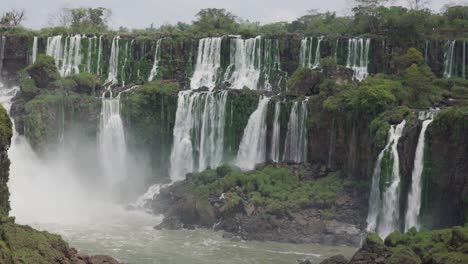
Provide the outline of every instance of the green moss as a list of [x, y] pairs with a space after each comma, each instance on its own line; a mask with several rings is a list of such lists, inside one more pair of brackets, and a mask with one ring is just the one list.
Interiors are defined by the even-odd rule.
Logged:
[[369, 242], [379, 246], [384, 246], [384, 243], [380, 237], [375, 233], [372, 233], [368, 234], [366, 241], [369, 243]]
[[380, 193], [383, 194], [390, 185], [392, 180], [393, 164], [394, 161], [393, 158], [391, 147], [391, 146], [384, 152], [384, 154], [381, 161], [381, 168], [379, 185]]
[[54, 235], [47, 232], [40, 232], [35, 230], [28, 226], [16, 225], [11, 221], [0, 225], [0, 259], [4, 264], [23, 263], [35, 263], [42, 264], [57, 263], [66, 260], [66, 256], [68, 252], [68, 246], [58, 235]]
[[391, 253], [392, 251], [392, 256], [386, 260], [386, 263], [391, 264], [421, 264], [422, 262], [421, 260], [410, 248], [402, 246], [399, 246], [395, 248], [392, 248]]

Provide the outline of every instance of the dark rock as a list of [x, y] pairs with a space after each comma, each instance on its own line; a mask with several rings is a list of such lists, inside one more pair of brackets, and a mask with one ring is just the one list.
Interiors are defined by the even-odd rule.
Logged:
[[347, 261], [343, 255], [335, 255], [319, 263], [322, 264], [346, 264], [347, 262]]

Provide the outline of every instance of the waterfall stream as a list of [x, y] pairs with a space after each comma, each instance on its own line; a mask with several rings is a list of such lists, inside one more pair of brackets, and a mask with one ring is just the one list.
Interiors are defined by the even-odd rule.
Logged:
[[244, 130], [243, 136], [240, 144], [236, 162], [237, 166], [244, 170], [253, 170], [256, 164], [264, 162], [266, 157], [266, 120], [269, 98], [270, 97], [261, 97], [256, 110], [250, 115], [246, 128]]
[[273, 128], [271, 140], [271, 146], [270, 159], [275, 162], [279, 161], [280, 152], [279, 154], [280, 144], [280, 126], [279, 119], [281, 111], [281, 103], [282, 102], [279, 101], [275, 102]]
[[159, 66], [159, 62], [161, 58], [161, 45], [162, 39], [158, 39], [156, 44], [155, 51], [154, 60], [153, 64], [148, 80], [150, 83], [157, 75]]
[[174, 142], [171, 154], [171, 161], [170, 176], [172, 181], [184, 180], [186, 173], [200, 171], [209, 168], [216, 168], [220, 165], [224, 158], [224, 134], [226, 103], [228, 91], [214, 92], [203, 92], [181, 91], [179, 94], [175, 124], [173, 133], [174, 137]]
[[307, 160], [307, 129], [306, 124], [308, 113], [308, 98], [300, 102], [296, 100], [292, 105], [288, 127], [288, 128], [285, 140], [284, 156], [283, 159], [285, 161], [292, 161], [298, 163], [303, 162]]
[[[369, 211], [367, 219], [368, 224], [367, 229], [370, 232], [377, 232], [380, 236], [384, 238], [394, 230], [398, 229], [397, 227], [399, 216], [399, 185], [400, 181], [399, 166], [399, 159], [397, 147], [404, 128], [407, 121], [403, 120], [400, 124], [391, 127], [388, 133], [388, 137], [387, 144], [379, 155], [374, 169], [371, 187], [371, 193], [369, 199]], [[388, 169], [391, 170], [389, 179], [385, 182], [381, 182], [382, 177], [382, 173], [389, 173], [387, 172], [382, 172]], [[382, 168], [382, 162], [385, 157], [387, 161], [391, 160], [391, 168]], [[382, 185], [386, 187], [381, 193], [381, 189]]]
[[221, 47], [222, 37], [216, 38], [208, 38], [200, 39], [199, 41], [197, 59], [193, 76], [192, 76], [190, 85], [191, 89], [197, 89], [201, 87], [207, 87], [211, 90], [216, 86], [218, 79], [218, 72], [221, 67]]
[[455, 47], [456, 41], [454, 40], [452, 41], [447, 41], [447, 46], [446, 50], [444, 54], [444, 72], [443, 74], [444, 78], [451, 78], [453, 73], [452, 71], [453, 69], [454, 59]]
[[415, 154], [414, 163], [412, 174], [412, 180], [411, 187], [408, 198], [408, 203], [405, 221], [405, 231], [408, 231], [412, 227], [420, 228], [419, 218], [419, 214], [421, 206], [421, 202], [422, 186], [421, 178], [424, 166], [424, 157], [425, 137], [426, 131], [428, 127], [433, 121], [434, 113], [430, 111], [428, 112], [420, 112], [419, 120], [423, 120], [421, 130], [419, 136]]
[[314, 69], [319, 67], [320, 65], [321, 53], [321, 44], [323, 40], [323, 36], [317, 38], [317, 44], [315, 47], [315, 52], [313, 49], [314, 38], [312, 37], [305, 37], [301, 40], [300, 55], [300, 65], [303, 67], [313, 68]]
[[353, 75], [353, 79], [360, 81], [367, 79], [368, 75], [369, 53], [371, 40], [362, 38], [350, 38], [348, 41], [348, 51], [347, 62], [346, 67], [354, 70], [354, 74]]

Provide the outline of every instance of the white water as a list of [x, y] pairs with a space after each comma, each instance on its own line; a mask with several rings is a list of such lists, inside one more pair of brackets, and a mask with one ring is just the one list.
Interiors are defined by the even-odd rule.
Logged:
[[[399, 185], [400, 181], [399, 166], [399, 158], [397, 149], [398, 143], [406, 123], [404, 119], [401, 123], [396, 126], [391, 126], [388, 137], [387, 144], [379, 155], [374, 169], [369, 202], [369, 211], [367, 219], [367, 230], [370, 232], [377, 232], [380, 237], [384, 238], [394, 230], [398, 229], [397, 224], [399, 217]], [[390, 151], [393, 159], [392, 176], [390, 185], [383, 194], [379, 190], [381, 170], [381, 162], [384, 155], [387, 151]]]
[[222, 37], [216, 38], [208, 38], [200, 39], [198, 49], [197, 59], [194, 73], [191, 79], [191, 89], [197, 89], [204, 86], [209, 88], [211, 90], [216, 86], [218, 78], [218, 73], [221, 68], [221, 47]]
[[150, 83], [157, 75], [159, 66], [159, 62], [161, 58], [161, 54], [160, 48], [161, 50], [161, 45], [162, 39], [158, 39], [156, 44], [155, 51], [154, 60], [153, 64], [148, 80]]
[[348, 50], [347, 63], [346, 67], [354, 70], [354, 74], [353, 75], [353, 79], [360, 81], [365, 80], [368, 76], [369, 53], [370, 45], [370, 39], [356, 38], [352, 38], [348, 40]]
[[451, 78], [453, 73], [452, 71], [454, 62], [454, 58], [455, 48], [456, 41], [454, 40], [452, 41], [447, 41], [447, 46], [446, 50], [444, 54], [444, 72], [443, 74], [444, 78]]
[[285, 140], [285, 145], [283, 161], [292, 161], [298, 163], [303, 162], [307, 160], [307, 129], [306, 124], [308, 113], [308, 98], [300, 102], [296, 100], [292, 105], [288, 127], [288, 128]]
[[[194, 172], [203, 170], [209, 167], [214, 168], [218, 167], [223, 160], [224, 150], [224, 134], [226, 103], [228, 91], [214, 92], [203, 92], [181, 91], [179, 93], [175, 124], [173, 133], [174, 137], [174, 142], [171, 154], [171, 162], [170, 175], [172, 181], [184, 180], [186, 174], [190, 172]], [[199, 153], [197, 157], [194, 153]]]
[[276, 103], [275, 101], [275, 107], [273, 124], [273, 128], [271, 140], [271, 146], [270, 159], [275, 162], [278, 162], [280, 153], [279, 154], [280, 144], [280, 126], [279, 119], [281, 111], [281, 102], [277, 101]]
[[313, 49], [313, 43], [314, 38], [312, 37], [304, 37], [301, 42], [300, 53], [300, 65], [303, 67], [312, 68], [314, 69], [319, 67], [320, 65], [321, 51], [321, 44], [323, 40], [323, 36], [317, 38], [317, 44], [314, 52]]
[[38, 37], [36, 36], [34, 36], [33, 41], [32, 51], [31, 58], [31, 64], [35, 62], [37, 57], [38, 40]]
[[104, 169], [104, 173], [106, 181], [111, 188], [125, 179], [127, 174], [127, 151], [125, 139], [125, 133], [123, 123], [120, 114], [120, 99], [118, 95], [116, 98], [102, 98], [101, 118], [99, 132], [99, 138], [100, 158]]
[[421, 178], [424, 166], [424, 158], [425, 136], [428, 126], [432, 123], [433, 119], [433, 112], [420, 112], [420, 119], [424, 120], [422, 123], [422, 127], [420, 133], [416, 149], [413, 169], [412, 174], [412, 178], [411, 189], [409, 193], [407, 210], [405, 220], [405, 231], [407, 231], [412, 227], [420, 228], [419, 216], [421, 205], [421, 199], [422, 187]]
[[82, 56], [81, 51], [81, 40], [82, 36], [78, 35], [66, 37], [63, 45], [62, 42], [62, 36], [60, 35], [58, 36], [48, 37], [47, 41], [46, 54], [53, 57], [55, 61], [57, 67], [61, 76], [67, 76], [73, 74], [80, 73], [79, 67], [81, 64], [81, 60]]
[[225, 80], [230, 84], [230, 88], [235, 89], [241, 89], [245, 87], [256, 90], [258, 87], [258, 83], [260, 78], [261, 66], [261, 36], [249, 39], [243, 39], [239, 38], [231, 39], [230, 59], [231, 63], [225, 73]]
[[119, 49], [119, 42], [120, 38], [119, 36], [115, 36], [112, 41], [111, 52], [109, 59], [109, 65], [107, 82], [111, 84], [115, 84], [118, 83], [118, 77]]
[[101, 69], [102, 47], [102, 36], [99, 36], [98, 50], [97, 65], [96, 75], [100, 76], [102, 74]]
[[236, 162], [237, 166], [244, 170], [253, 170], [256, 164], [264, 162], [266, 157], [266, 120], [269, 97], [260, 97], [257, 109], [253, 112], [249, 118], [248, 123], [244, 131], [242, 139], [240, 144]]

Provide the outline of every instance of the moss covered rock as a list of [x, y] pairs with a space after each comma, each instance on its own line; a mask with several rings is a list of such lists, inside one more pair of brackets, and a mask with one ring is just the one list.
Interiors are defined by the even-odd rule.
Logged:
[[46, 55], [40, 54], [37, 58], [36, 62], [25, 69], [34, 81], [38, 88], [47, 88], [48, 84], [60, 78], [54, 59], [51, 57]]

